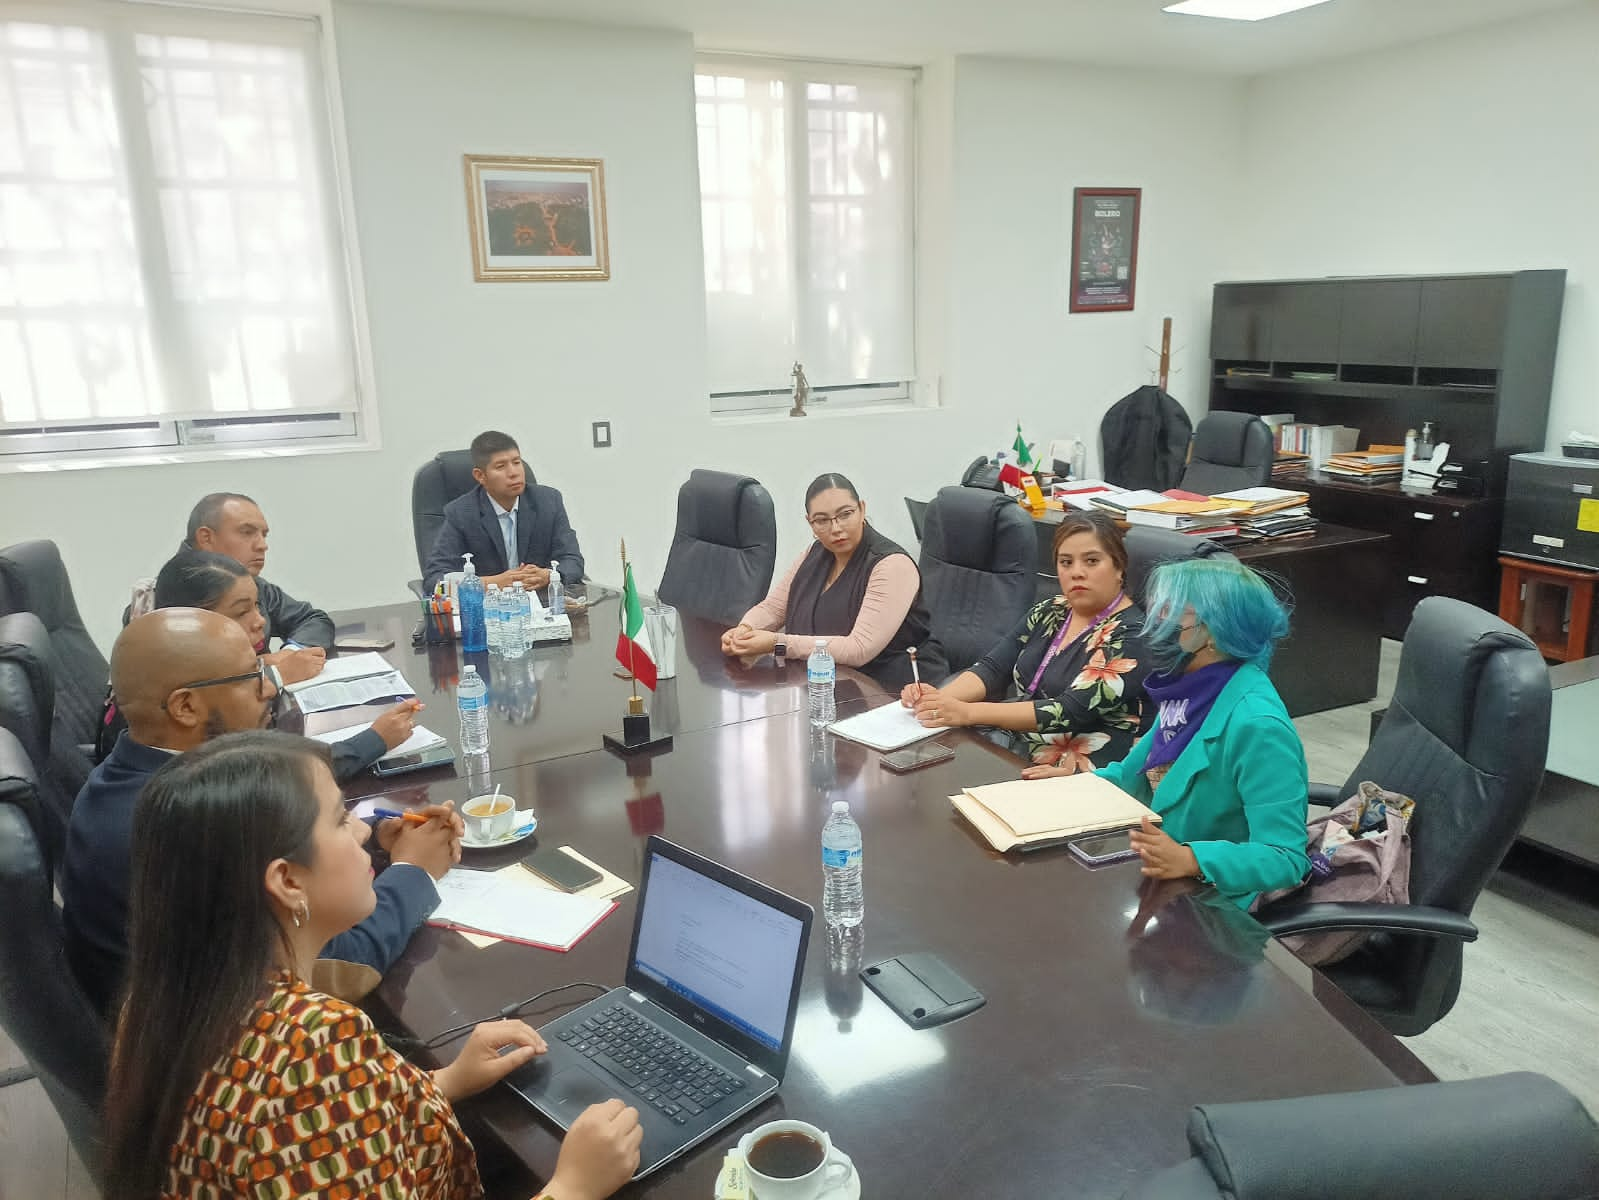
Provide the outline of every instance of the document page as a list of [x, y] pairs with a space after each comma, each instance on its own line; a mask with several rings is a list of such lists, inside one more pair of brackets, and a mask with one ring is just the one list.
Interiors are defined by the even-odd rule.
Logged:
[[616, 907], [612, 900], [552, 891], [533, 883], [519, 863], [494, 873], [454, 868], [436, 883], [441, 902], [429, 919], [430, 924], [456, 927], [565, 952]]
[[881, 751], [891, 751], [937, 735], [944, 730], [922, 726], [911, 710], [907, 709], [896, 699], [878, 707], [836, 722], [828, 727], [829, 731], [837, 735]]

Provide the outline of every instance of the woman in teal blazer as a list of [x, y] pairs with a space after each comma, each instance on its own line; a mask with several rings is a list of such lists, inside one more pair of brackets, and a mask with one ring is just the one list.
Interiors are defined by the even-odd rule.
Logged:
[[1301, 741], [1266, 671], [1274, 645], [1288, 631], [1287, 613], [1259, 574], [1231, 558], [1204, 558], [1161, 564], [1149, 579], [1145, 640], [1160, 673], [1149, 677], [1145, 688], [1159, 712], [1154, 726], [1121, 761], [1096, 772], [1144, 802], [1163, 818], [1159, 826], [1148, 820], [1131, 835], [1147, 876], [1162, 878], [1198, 877], [1245, 907], [1259, 892], [1294, 885], [1308, 873], [1307, 843], [1308, 773]]

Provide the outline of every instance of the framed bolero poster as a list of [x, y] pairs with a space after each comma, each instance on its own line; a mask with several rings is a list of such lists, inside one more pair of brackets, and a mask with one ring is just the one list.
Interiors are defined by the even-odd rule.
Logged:
[[604, 191], [603, 162], [599, 159], [516, 157], [465, 155], [464, 161], [475, 280], [479, 281], [606, 280], [609, 276]]
[[1134, 309], [1141, 189], [1137, 188], [1074, 188], [1070, 312], [1128, 311]]

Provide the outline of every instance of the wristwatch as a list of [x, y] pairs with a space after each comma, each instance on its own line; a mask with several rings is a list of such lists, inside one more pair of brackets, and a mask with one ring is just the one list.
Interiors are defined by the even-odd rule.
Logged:
[[774, 654], [777, 665], [781, 666], [786, 665], [787, 653], [787, 646], [785, 641], [780, 637], [776, 642], [774, 646]]

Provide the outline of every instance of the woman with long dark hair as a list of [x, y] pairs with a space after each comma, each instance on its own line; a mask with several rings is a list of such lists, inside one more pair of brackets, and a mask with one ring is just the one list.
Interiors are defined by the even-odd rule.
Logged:
[[979, 661], [937, 687], [913, 683], [904, 688], [900, 699], [928, 727], [984, 726], [1009, 732], [1010, 747], [1032, 760], [1022, 773], [1027, 779], [1072, 774], [1122, 759], [1137, 739], [1143, 718], [1144, 679], [1151, 667], [1140, 634], [1146, 615], [1126, 593], [1127, 552], [1120, 529], [1104, 514], [1068, 511], [1052, 536], [1060, 595], [1034, 604], [1017, 625]]
[[946, 668], [941, 648], [931, 636], [929, 617], [921, 596], [920, 572], [910, 554], [868, 524], [865, 504], [852, 482], [838, 473], [824, 473], [812, 482], [805, 495], [806, 517], [814, 542], [774, 585], [765, 599], [745, 614], [738, 626], [725, 632], [720, 642], [725, 655], [751, 658], [773, 652], [780, 661], [808, 659], [818, 637], [826, 638], [828, 651], [838, 665], [858, 668], [880, 683], [898, 689], [912, 679], [908, 648], [917, 647], [922, 674], [940, 677]]
[[[219, 613], [240, 625], [260, 653], [265, 648], [266, 620], [257, 605], [257, 580], [241, 563], [226, 555], [184, 547], [164, 564], [157, 576], [153, 597], [153, 608], [197, 608]], [[371, 728], [333, 745], [333, 766], [336, 778], [347, 781], [411, 738], [422, 703], [414, 698], [397, 703], [372, 722]], [[96, 761], [104, 760], [127, 723], [108, 693], [98, 731]], [[309, 676], [283, 675], [283, 683], [293, 683]], [[262, 655], [264, 660], [282, 657]]]
[[[192, 1200], [219, 1195], [404, 1197], [408, 1200], [476, 1200], [482, 1193], [473, 1152], [454, 1115], [452, 1102], [483, 1090], [546, 1050], [540, 1035], [519, 1020], [479, 1024], [453, 1064], [429, 1074], [393, 1053], [361, 1010], [312, 990], [305, 982], [320, 946], [370, 913], [374, 903], [364, 824], [349, 818], [321, 743], [277, 732], [226, 734], [169, 762], [142, 792], [134, 822], [130, 974], [113, 1053], [107, 1096], [106, 1191], [120, 1200]], [[567, 1134], [548, 1193], [560, 1200], [598, 1200], [624, 1183], [636, 1167], [641, 1136], [635, 1111], [614, 1100], [585, 1111]]]

